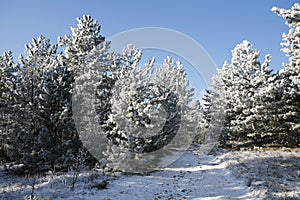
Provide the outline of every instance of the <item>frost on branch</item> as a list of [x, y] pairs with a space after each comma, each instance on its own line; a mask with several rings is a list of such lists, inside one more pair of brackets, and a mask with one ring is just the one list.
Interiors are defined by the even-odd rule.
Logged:
[[275, 7], [272, 8], [272, 11], [279, 15], [281, 17], [285, 19], [286, 19], [286, 24], [287, 24], [289, 28], [289, 32], [287, 34], [283, 32], [282, 38], [283, 42], [281, 43], [282, 47], [282, 50], [286, 55], [289, 59], [289, 63], [285, 63], [286, 71], [290, 73], [291, 76], [299, 85], [300, 81], [300, 28], [300, 5], [299, 3], [295, 3], [292, 7], [292, 8], [288, 10], [284, 9], [280, 9]]

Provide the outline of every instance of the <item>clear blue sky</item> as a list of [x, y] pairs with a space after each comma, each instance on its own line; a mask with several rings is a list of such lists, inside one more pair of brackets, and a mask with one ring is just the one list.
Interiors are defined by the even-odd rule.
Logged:
[[284, 55], [280, 50], [280, 45], [282, 33], [289, 31], [283, 20], [271, 11], [272, 6], [285, 8], [289, 8], [298, 1], [288, 0], [212, 0], [208, 1], [204, 0], [188, 0], [184, 1], [164, 0], [139, 1], [135, 0], [108, 0], [104, 1], [96, 0], [50, 0], [46, 1], [30, 0], [23, 1], [11, 0], [1, 1], [0, 12], [0, 54], [7, 50], [13, 51], [15, 57], [24, 52], [24, 44], [29, 43], [32, 37], [37, 37], [41, 34], [50, 39], [52, 43], [57, 43], [57, 37], [70, 33], [70, 26], [75, 26], [77, 17], [87, 14], [98, 20], [102, 27], [102, 35], [109, 37], [120, 32], [133, 28], [150, 27], [160, 27], [172, 29], [183, 33], [191, 37], [206, 49], [218, 67], [221, 67], [225, 60], [231, 61], [231, 51], [235, 45], [246, 39], [250, 41], [256, 49], [260, 50], [263, 58], [265, 54], [270, 53], [272, 56], [271, 68], [276, 70], [281, 68], [281, 63], [287, 60]]

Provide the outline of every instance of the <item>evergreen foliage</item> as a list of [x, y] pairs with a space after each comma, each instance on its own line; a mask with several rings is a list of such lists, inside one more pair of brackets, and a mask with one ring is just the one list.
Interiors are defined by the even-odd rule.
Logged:
[[[154, 168], [160, 161], [158, 156], [149, 155], [167, 146], [179, 149], [193, 140], [205, 144], [218, 140], [224, 146], [254, 146], [275, 145], [299, 147], [300, 141], [300, 74], [300, 4], [296, 3], [288, 10], [273, 7], [272, 11], [285, 19], [290, 31], [282, 37], [282, 50], [289, 59], [282, 70], [273, 73], [269, 68], [271, 56], [267, 54], [261, 63], [259, 56], [260, 52], [254, 49], [251, 43], [246, 40], [239, 44], [233, 49], [231, 63], [225, 62], [222, 68], [218, 70], [204, 96], [202, 103], [193, 99], [194, 91], [189, 85], [185, 70], [180, 62], [175, 62], [171, 57], [167, 57], [162, 65], [156, 70], [153, 57], [144, 66], [140, 66], [142, 51], [132, 45], [125, 47], [122, 53], [109, 52], [110, 45], [100, 33], [100, 24], [89, 16], [77, 19], [78, 23], [76, 27], [71, 27], [72, 35], [58, 38], [58, 45], [53, 45], [43, 35], [26, 45], [24, 54], [15, 62], [10, 51], [5, 52], [0, 58], [0, 160], [14, 164], [22, 164], [27, 172], [35, 172], [52, 169], [65, 169], [72, 168], [81, 152], [85, 150], [83, 145], [92, 134], [95, 138], [94, 143], [98, 143], [95, 122], [103, 132], [107, 143], [100, 150], [88, 149], [92, 154], [99, 153], [104, 155], [107, 169], [126, 171], [145, 170], [132, 167], [143, 164], [145, 169]], [[92, 165], [96, 162], [91, 153], [82, 159], [88, 164]], [[63, 52], [58, 52], [58, 46], [63, 48]]]

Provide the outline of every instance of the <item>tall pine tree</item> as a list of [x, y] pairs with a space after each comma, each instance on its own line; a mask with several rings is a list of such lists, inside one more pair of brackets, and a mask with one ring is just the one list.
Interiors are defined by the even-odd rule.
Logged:
[[15, 131], [14, 127], [14, 119], [15, 115], [13, 114], [17, 112], [14, 106], [15, 101], [16, 97], [15, 91], [17, 84], [16, 74], [18, 69], [18, 65], [14, 63], [12, 53], [11, 51], [6, 51], [0, 58], [0, 160], [3, 159], [10, 162], [13, 156], [9, 152], [13, 147], [12, 143], [10, 142], [13, 137], [11, 139], [11, 133]]
[[296, 146], [300, 145], [300, 136], [299, 138], [300, 131], [300, 92], [300, 74], [300, 9], [300, 3], [295, 3], [291, 8], [287, 10], [274, 7], [271, 10], [286, 20], [289, 30], [288, 34], [283, 34], [282, 50], [286, 55], [289, 59], [289, 63], [284, 63], [284, 70], [281, 74], [282, 80], [276, 84], [279, 85], [284, 83], [285, 87], [280, 87], [282, 88], [278, 94], [281, 95], [281, 118], [284, 123], [282, 123], [285, 130], [282, 134], [281, 140], [285, 145]]

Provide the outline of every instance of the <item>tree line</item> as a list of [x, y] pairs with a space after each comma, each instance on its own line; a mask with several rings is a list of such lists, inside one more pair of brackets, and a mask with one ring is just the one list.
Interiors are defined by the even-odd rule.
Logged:
[[[296, 3], [290, 10], [275, 8], [271, 10], [285, 19], [289, 29], [288, 34], [283, 34], [282, 50], [289, 59], [289, 62], [284, 64], [284, 68], [273, 73], [269, 67], [271, 60], [271, 55], [266, 55], [263, 62], [259, 61], [260, 52], [254, 49], [251, 43], [246, 40], [239, 44], [233, 49], [231, 63], [225, 62], [222, 67], [212, 79], [211, 88], [207, 90], [204, 99], [204, 116], [207, 130], [219, 131], [220, 135], [219, 142], [225, 146], [251, 146], [255, 145], [259, 146], [268, 145], [299, 147], [300, 141], [300, 115], [299, 111], [300, 106], [299, 85], [300, 81], [299, 77], [300, 71], [300, 4]], [[210, 121], [215, 121], [215, 123], [210, 123]]]
[[[90, 132], [91, 126], [81, 126], [80, 130], [76, 129], [72, 105], [80, 93], [90, 88], [90, 79], [93, 78], [93, 97], [97, 122], [105, 134], [107, 141], [105, 148], [101, 150], [105, 158], [104, 165], [108, 170], [121, 169], [129, 158], [147, 161], [144, 153], [155, 151], [167, 144], [178, 134], [183, 138], [193, 136], [195, 142], [202, 143], [217, 141], [224, 147], [276, 145], [294, 147], [299, 147], [300, 109], [299, 77], [300, 63], [300, 4], [296, 3], [290, 10], [275, 8], [271, 10], [285, 19], [290, 31], [283, 35], [283, 51], [289, 59], [282, 70], [275, 72], [269, 69], [271, 56], [266, 54], [264, 62], [259, 61], [259, 51], [255, 50], [250, 42], [246, 40], [236, 46], [232, 52], [232, 58], [230, 63], [225, 62], [214, 77], [201, 102], [194, 98], [194, 90], [189, 85], [184, 67], [179, 61], [175, 62], [171, 57], [167, 57], [164, 62], [158, 69], [154, 68], [155, 59], [151, 57], [145, 65], [141, 66], [142, 51], [131, 45], [126, 46], [122, 53], [109, 52], [110, 44], [100, 33], [100, 24], [89, 16], [77, 19], [78, 23], [76, 27], [71, 27], [72, 35], [58, 38], [58, 44], [51, 44], [49, 39], [41, 36], [25, 46], [25, 52], [15, 62], [11, 51], [5, 52], [0, 58], [0, 160], [6, 163], [21, 164], [27, 172], [54, 169], [67, 170], [74, 165], [83, 151], [87, 151], [81, 141], [78, 132]], [[88, 152], [85, 160], [86, 164], [93, 165], [98, 161]], [[144, 131], [153, 132], [147, 137], [141, 137]], [[88, 120], [81, 118], [79, 123], [88, 124]], [[158, 128], [154, 125], [164, 120], [164, 124]], [[80, 87], [75, 87], [76, 82]]]

